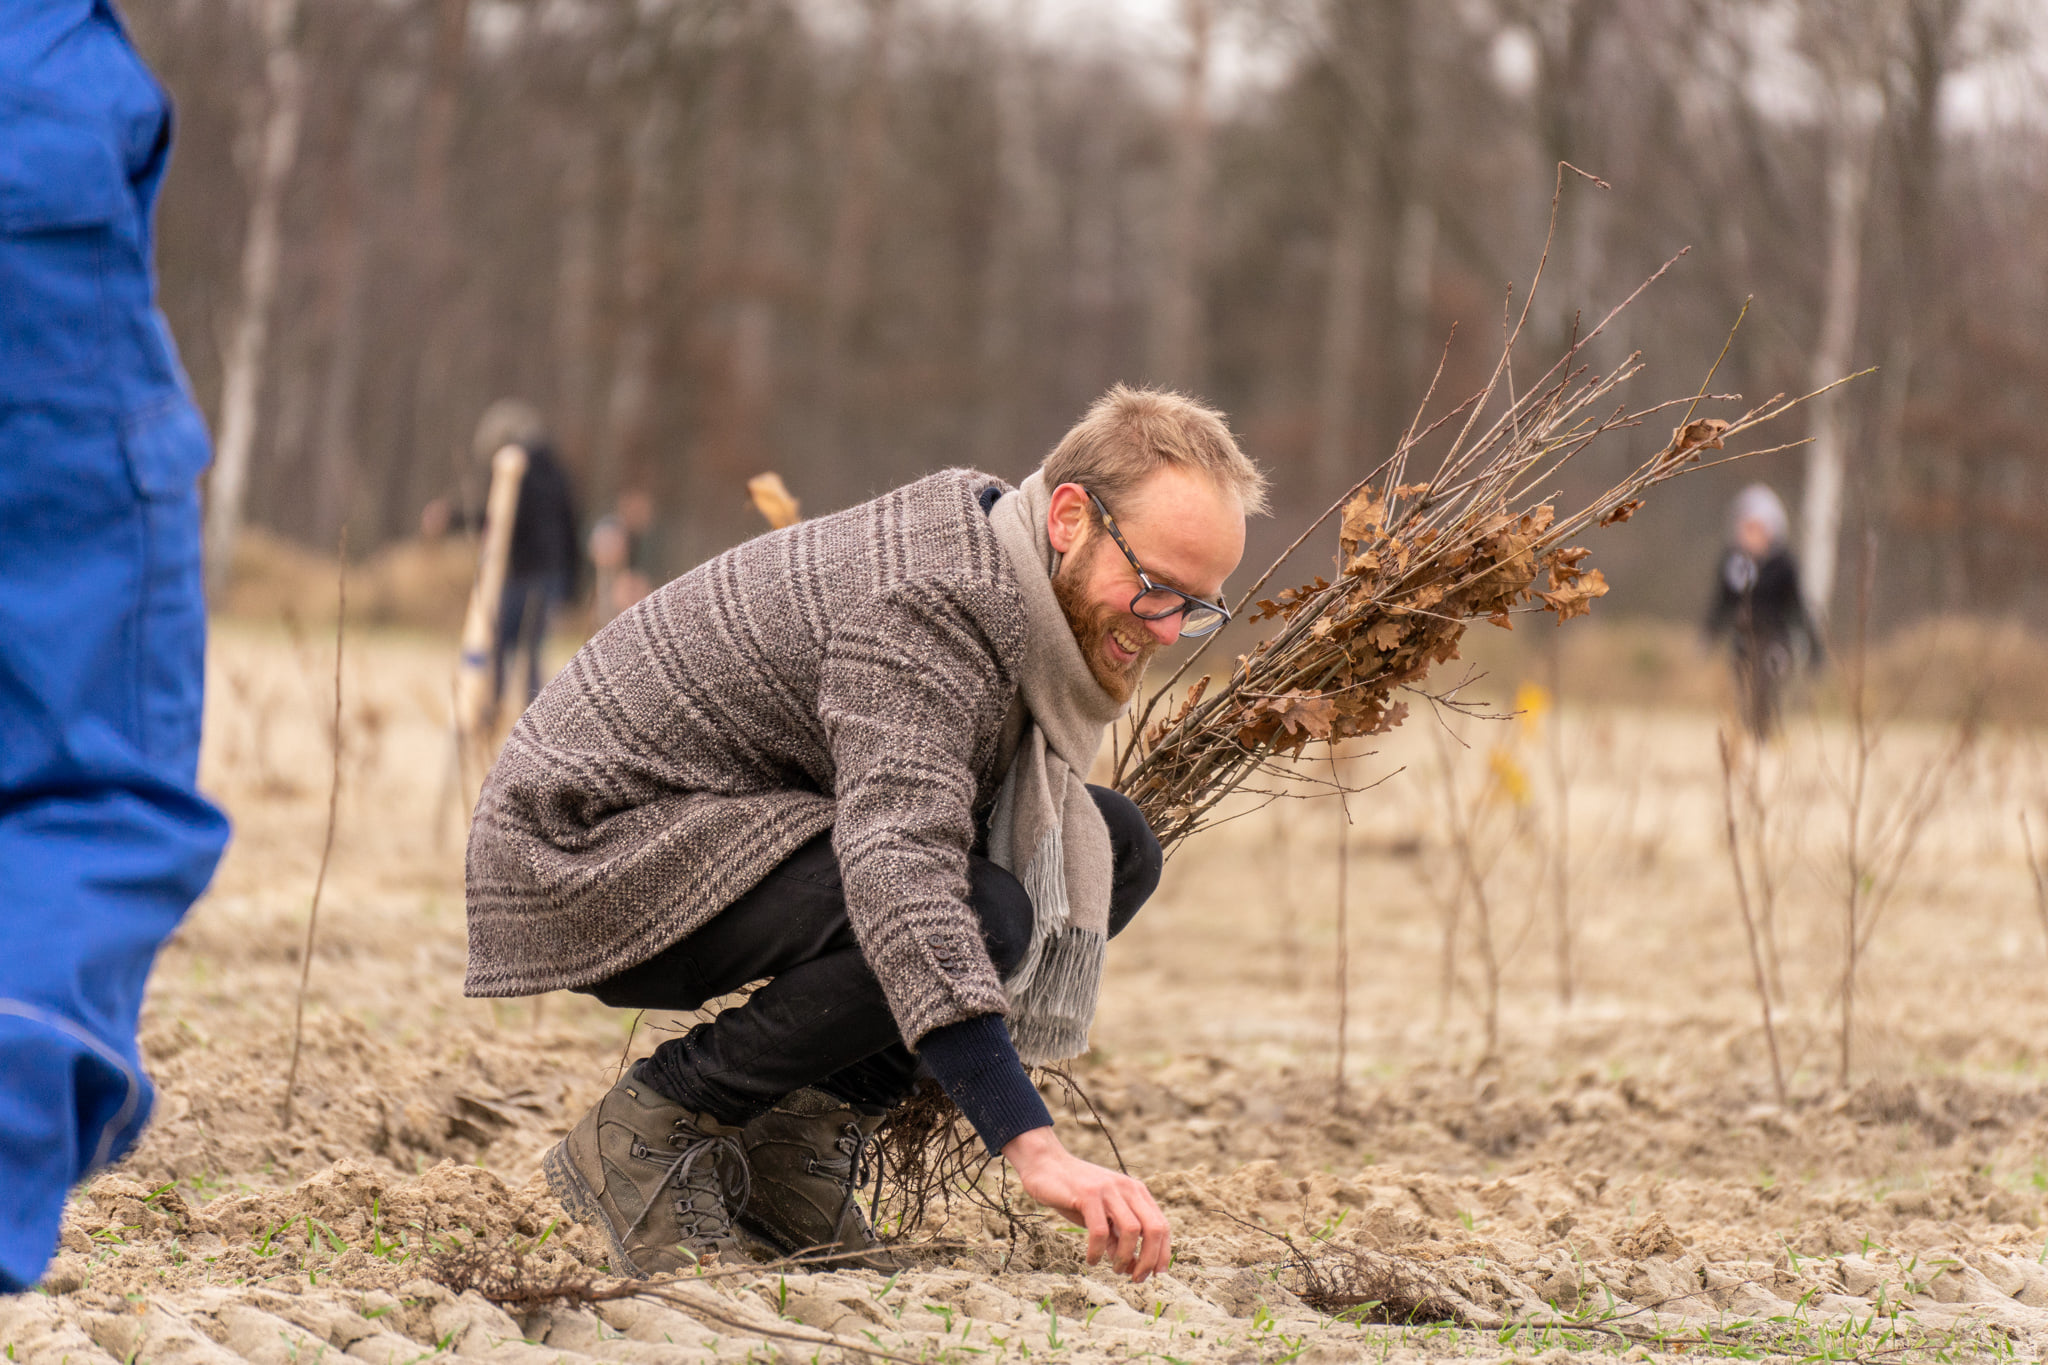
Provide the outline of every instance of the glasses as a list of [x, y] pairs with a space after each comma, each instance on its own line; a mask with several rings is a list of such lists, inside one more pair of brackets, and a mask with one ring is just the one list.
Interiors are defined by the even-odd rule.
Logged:
[[1106, 505], [1091, 491], [1088, 497], [1098, 513], [1105, 528], [1138, 577], [1143, 589], [1130, 600], [1129, 609], [1133, 615], [1146, 620], [1163, 620], [1177, 615], [1181, 617], [1180, 634], [1187, 637], [1210, 635], [1230, 620], [1230, 611], [1223, 606], [1154, 582], [1134, 555]]

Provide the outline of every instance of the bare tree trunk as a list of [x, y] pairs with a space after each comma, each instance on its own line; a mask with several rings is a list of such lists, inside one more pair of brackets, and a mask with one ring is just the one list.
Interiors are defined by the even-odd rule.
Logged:
[[[594, 130], [584, 126], [573, 131], [568, 139], [554, 314], [555, 423], [566, 447], [589, 458], [592, 452], [593, 403], [598, 285], [598, 240], [600, 229], [597, 206], [600, 145]], [[590, 484], [594, 508], [607, 508], [615, 501], [619, 488], [599, 478]]]
[[1039, 159], [1037, 118], [1029, 67], [1028, 35], [1036, 0], [1013, 0], [995, 81], [999, 199], [993, 221], [983, 279], [980, 345], [981, 388], [976, 457], [994, 467], [1005, 466], [1014, 436], [1025, 303], [1021, 284], [1056, 228], [1051, 220], [1057, 202]]
[[1117, 292], [1117, 253], [1118, 133], [1115, 113], [1109, 111], [1081, 130], [1079, 179], [1075, 189], [1072, 258], [1069, 292], [1070, 337], [1065, 386], [1076, 399], [1092, 396], [1110, 367], [1110, 339]]
[[[1400, 382], [1400, 399], [1404, 407], [1419, 402], [1419, 391], [1426, 381], [1428, 341], [1426, 331], [1429, 319], [1437, 234], [1436, 214], [1432, 206], [1422, 198], [1408, 198], [1403, 206], [1399, 245], [1396, 257], [1395, 373]], [[1393, 416], [1405, 423], [1408, 415], [1398, 410]]]
[[[1837, 121], [1828, 170], [1828, 225], [1827, 270], [1821, 326], [1812, 367], [1812, 387], [1818, 388], [1848, 372], [1853, 356], [1871, 146], [1870, 129], [1847, 113]], [[1815, 400], [1811, 443], [1806, 456], [1801, 555], [1808, 606], [1816, 618], [1825, 621], [1833, 589], [1848, 449], [1848, 422], [1840, 389]]]
[[1888, 295], [1890, 339], [1881, 376], [1874, 450], [1877, 468], [1872, 482], [1877, 498], [1888, 504], [1898, 485], [1906, 458], [1904, 426], [1921, 341], [1942, 335], [1946, 292], [1931, 286], [1936, 216], [1941, 212], [1940, 177], [1942, 150], [1939, 125], [1940, 102], [1947, 79], [1958, 58], [1956, 35], [1965, 11], [1963, 0], [1909, 0], [1903, 9], [1902, 52], [1906, 81], [1887, 87], [1888, 97], [1903, 103], [1894, 143], [1896, 169], [1897, 275]]
[[428, 65], [414, 149], [410, 254], [414, 303], [420, 321], [414, 363], [405, 368], [404, 390], [397, 399], [405, 419], [400, 436], [411, 449], [405, 465], [411, 487], [396, 490], [415, 505], [431, 491], [461, 480], [468, 472], [467, 424], [475, 414], [456, 411], [452, 381], [461, 321], [454, 287], [458, 271], [447, 191], [465, 72], [470, 0], [434, 0], [435, 34]]
[[628, 153], [628, 186], [620, 249], [620, 327], [606, 399], [603, 426], [592, 483], [606, 506], [621, 488], [643, 484], [647, 476], [649, 423], [654, 380], [659, 285], [662, 277], [661, 207], [666, 198], [674, 108], [668, 92], [657, 82], [631, 137]]
[[861, 69], [850, 115], [846, 153], [822, 284], [820, 383], [820, 451], [828, 455], [837, 448], [850, 329], [865, 296], [874, 241], [882, 153], [885, 143], [890, 52], [896, 15], [896, 0], [866, 0], [869, 22]]
[[1434, 228], [1430, 217], [1413, 215], [1417, 122], [1415, 113], [1411, 0], [1382, 0], [1367, 11], [1361, 33], [1366, 43], [1353, 69], [1368, 74], [1368, 83], [1351, 94], [1354, 104], [1366, 111], [1371, 135], [1373, 242], [1368, 251], [1367, 310], [1379, 335], [1378, 347], [1368, 347], [1367, 436], [1371, 458], [1383, 458], [1407, 423], [1414, 364], [1420, 352], [1420, 315], [1411, 305], [1418, 286], [1406, 273], [1419, 265], [1424, 274], [1419, 289], [1426, 297], [1429, 263], [1425, 232]]
[[1332, 227], [1325, 281], [1325, 307], [1318, 379], [1315, 460], [1319, 488], [1335, 490], [1351, 482], [1356, 440], [1358, 392], [1365, 336], [1365, 280], [1370, 246], [1369, 193], [1363, 149], [1354, 142], [1346, 147], [1336, 217]]
[[1209, 174], [1210, 129], [1206, 102], [1211, 52], [1211, 12], [1209, 0], [1181, 0], [1189, 44], [1182, 66], [1181, 98], [1173, 129], [1170, 201], [1167, 210], [1162, 268], [1152, 309], [1148, 356], [1151, 380], [1193, 390], [1201, 388], [1205, 363], [1203, 289], [1204, 225]]
[[337, 172], [322, 234], [321, 262], [324, 271], [318, 312], [327, 333], [327, 350], [314, 443], [314, 531], [322, 544], [335, 542], [349, 517], [356, 481], [356, 448], [354, 438], [354, 408], [364, 342], [365, 245], [361, 213], [361, 170], [358, 147], [360, 113], [352, 97], [341, 108]]
[[239, 306], [224, 359], [219, 438], [210, 482], [206, 534], [206, 563], [209, 585], [217, 592], [226, 582], [243, 516], [282, 250], [281, 224], [284, 196], [296, 157], [304, 99], [304, 80], [297, 48], [298, 0], [266, 0], [261, 11], [264, 46], [264, 84], [258, 152], [241, 255]]
[[323, 541], [334, 540], [348, 520], [355, 492], [357, 462], [353, 428], [354, 409], [364, 341], [363, 294], [363, 246], [360, 228], [351, 217], [337, 244], [337, 254], [328, 264], [333, 276], [334, 303], [315, 443], [316, 465], [315, 489], [316, 529]]

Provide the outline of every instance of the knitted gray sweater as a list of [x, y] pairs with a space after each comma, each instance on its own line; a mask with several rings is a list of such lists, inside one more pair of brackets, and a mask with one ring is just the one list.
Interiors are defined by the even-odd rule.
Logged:
[[469, 995], [502, 997], [590, 985], [650, 957], [709, 921], [806, 840], [832, 828], [851, 922], [905, 1039], [1008, 1006], [966, 897], [966, 858], [999, 785], [1002, 733], [1027, 637], [1020, 590], [977, 498], [996, 478], [951, 469], [836, 514], [758, 537], [674, 580], [602, 629], [520, 718], [482, 789], [468, 848]]

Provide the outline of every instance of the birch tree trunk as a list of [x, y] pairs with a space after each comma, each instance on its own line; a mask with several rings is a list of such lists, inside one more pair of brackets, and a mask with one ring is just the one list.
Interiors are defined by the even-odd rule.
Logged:
[[[1828, 168], [1827, 264], [1822, 319], [1811, 372], [1811, 387], [1818, 388], [1848, 372], [1853, 356], [1872, 140], [1868, 122], [1851, 114], [1838, 121]], [[1806, 456], [1800, 552], [1807, 603], [1816, 620], [1825, 622], [1833, 590], [1848, 456], [1848, 418], [1841, 389], [1814, 400], [1811, 444]]]
[[281, 258], [281, 224], [283, 200], [297, 152], [304, 100], [304, 80], [297, 48], [298, 0], [262, 0], [261, 20], [264, 45], [264, 94], [255, 144], [257, 152], [241, 255], [239, 304], [225, 353], [215, 465], [209, 481], [206, 529], [206, 572], [209, 588], [217, 593], [227, 580], [246, 505], [248, 481]]
[[1170, 199], [1167, 210], [1162, 272], [1153, 305], [1148, 351], [1151, 380], [1196, 391], [1202, 384], [1204, 366], [1204, 311], [1201, 299], [1210, 136], [1207, 95], [1211, 49], [1211, 12], [1209, 0], [1183, 0], [1182, 9], [1189, 42], [1182, 69], [1181, 98], [1173, 129]]

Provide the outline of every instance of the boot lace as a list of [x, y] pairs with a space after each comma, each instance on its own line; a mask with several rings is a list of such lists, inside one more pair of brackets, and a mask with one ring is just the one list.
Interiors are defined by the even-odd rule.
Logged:
[[[636, 1140], [632, 1150], [634, 1157], [665, 1162], [667, 1168], [659, 1184], [624, 1235], [630, 1237], [645, 1221], [661, 1191], [673, 1188], [683, 1193], [674, 1203], [674, 1211], [682, 1218], [678, 1229], [685, 1237], [710, 1239], [730, 1236], [729, 1208], [743, 1206], [751, 1191], [751, 1176], [743, 1147], [733, 1135], [704, 1134], [683, 1130], [672, 1133], [667, 1141], [678, 1150], [672, 1161]], [[708, 1186], [693, 1179], [700, 1167], [707, 1167], [711, 1178]], [[708, 1210], [699, 1206], [699, 1197], [709, 1194], [715, 1206]]]
[[849, 1122], [842, 1126], [833, 1146], [840, 1155], [837, 1159], [812, 1157], [807, 1164], [811, 1173], [828, 1175], [840, 1184], [843, 1193], [838, 1217], [842, 1219], [850, 1206], [859, 1215], [860, 1229], [866, 1241], [873, 1244], [877, 1239], [870, 1219], [859, 1207], [858, 1194], [861, 1186], [866, 1183], [870, 1169], [869, 1157], [874, 1157], [872, 1170], [876, 1186], [875, 1197], [879, 1202], [881, 1174], [881, 1151], [874, 1138], [857, 1123]]

